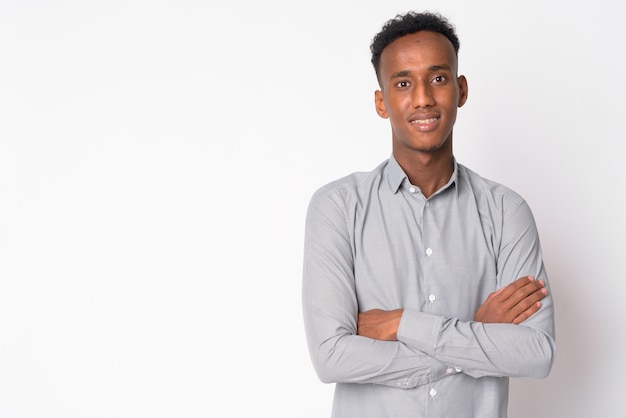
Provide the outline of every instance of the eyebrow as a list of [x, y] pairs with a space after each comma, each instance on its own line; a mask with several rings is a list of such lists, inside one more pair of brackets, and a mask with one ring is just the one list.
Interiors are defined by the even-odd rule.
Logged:
[[[429, 67], [428, 70], [430, 72], [434, 72], [438, 71], [443, 70], [451, 71], [452, 70], [450, 66], [446, 64], [443, 64], [439, 65], [434, 65]], [[395, 78], [400, 78], [409, 76], [412, 72], [411, 70], [403, 70], [392, 74], [390, 78], [392, 79]]]

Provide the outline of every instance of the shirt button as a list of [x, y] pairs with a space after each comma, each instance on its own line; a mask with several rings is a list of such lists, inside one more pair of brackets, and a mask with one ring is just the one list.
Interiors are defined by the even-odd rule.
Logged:
[[429, 249], [426, 249], [426, 253], [429, 257], [433, 252], [431, 248], [427, 248]]
[[425, 207], [428, 208], [429, 208], [430, 204], [430, 202], [428, 201], [425, 203]]
[[409, 189], [410, 193], [415, 193], [416, 191], [417, 190], [413, 187], [410, 187]]
[[430, 396], [433, 397], [437, 394], [437, 391], [433, 388], [432, 388], [429, 393], [430, 393]]
[[432, 294], [431, 294], [428, 299], [430, 299], [428, 300], [432, 303], [436, 300], [436, 296]]
[[456, 370], [451, 367], [448, 367], [446, 371], [447, 374], [450, 374], [454, 372]]

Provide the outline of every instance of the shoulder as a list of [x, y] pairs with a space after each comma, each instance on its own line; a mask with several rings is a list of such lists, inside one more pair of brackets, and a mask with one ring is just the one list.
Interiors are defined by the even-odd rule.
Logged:
[[459, 170], [459, 186], [462, 191], [473, 194], [477, 204], [481, 205], [485, 205], [492, 209], [498, 209], [502, 211], [503, 215], [510, 214], [520, 208], [528, 206], [524, 198], [518, 193], [512, 189], [498, 182], [483, 177], [465, 166], [458, 164]]
[[340, 200], [345, 202], [358, 199], [364, 190], [369, 190], [374, 184], [379, 184], [383, 177], [385, 168], [387, 165], [388, 159], [377, 166], [374, 170], [367, 172], [354, 172], [345, 176], [330, 182], [317, 189], [314, 193], [311, 200], [312, 203], [322, 200], [331, 200], [336, 201]]
[[382, 179], [386, 162], [382, 162], [375, 170], [368, 172], [355, 172], [326, 184], [315, 191], [309, 203], [307, 211], [307, 230], [315, 235], [326, 228], [330, 228], [336, 231], [343, 231], [349, 234], [349, 225], [360, 207], [364, 198], [372, 188]]

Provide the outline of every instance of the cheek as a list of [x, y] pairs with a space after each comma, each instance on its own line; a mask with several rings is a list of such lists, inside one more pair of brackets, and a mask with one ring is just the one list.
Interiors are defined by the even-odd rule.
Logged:
[[385, 102], [386, 109], [389, 114], [400, 115], [406, 112], [404, 110], [410, 108], [410, 103], [407, 103], [407, 99], [404, 97], [389, 97]]

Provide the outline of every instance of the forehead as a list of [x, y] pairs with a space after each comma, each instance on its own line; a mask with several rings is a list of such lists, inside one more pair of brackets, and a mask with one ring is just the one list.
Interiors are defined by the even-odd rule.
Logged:
[[456, 71], [457, 67], [457, 58], [452, 43], [443, 35], [439, 33], [427, 31], [422, 31], [403, 36], [397, 39], [385, 47], [381, 55], [380, 68], [382, 73], [387, 73], [408, 70], [418, 70], [422, 68], [429, 68], [433, 66], [439, 66], [446, 65]]

